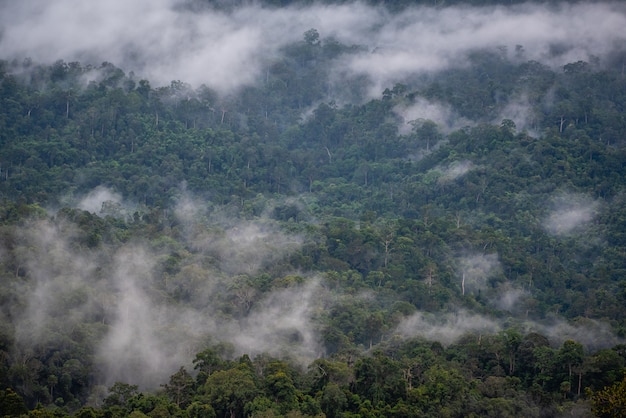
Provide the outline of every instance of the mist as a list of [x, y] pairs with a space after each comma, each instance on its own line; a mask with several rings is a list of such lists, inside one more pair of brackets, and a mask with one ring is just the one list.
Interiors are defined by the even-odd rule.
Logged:
[[290, 43], [302, 41], [304, 32], [315, 27], [323, 38], [332, 37], [345, 44], [362, 46], [364, 52], [337, 60], [331, 72], [346, 77], [365, 75], [370, 81], [370, 95], [378, 97], [383, 89], [416, 76], [467, 65], [467, 53], [477, 50], [498, 48], [511, 60], [535, 60], [554, 67], [594, 57], [601, 58], [625, 41], [626, 12], [619, 2], [540, 5], [531, 3], [507, 7], [483, 7], [410, 8], [399, 14], [391, 14], [383, 9], [362, 4], [293, 6], [278, 9], [249, 4], [230, 11], [220, 11], [208, 8], [192, 11], [184, 0], [117, 0], [85, 4], [74, 0], [0, 2], [0, 58], [21, 60], [30, 57], [34, 62], [51, 63], [59, 59], [99, 65], [104, 60], [163, 86], [174, 80], [181, 80], [197, 86], [204, 84], [222, 93], [233, 92], [241, 87], [262, 82], [270, 61], [280, 55], [281, 48]]
[[[316, 317], [324, 308], [326, 298], [319, 280], [313, 276], [276, 277], [281, 283], [265, 293], [253, 292], [248, 273], [253, 273], [265, 262], [278, 262], [301, 244], [301, 239], [284, 233], [266, 219], [245, 221], [221, 218], [223, 230], [216, 225], [209, 228], [198, 222], [209, 215], [198, 200], [190, 197], [182, 200], [176, 212], [181, 219], [194, 224], [198, 234], [188, 236], [186, 243], [193, 252], [179, 272], [173, 275], [162, 274], [163, 263], [175, 251], [183, 251], [165, 242], [146, 242], [136, 240], [106, 251], [90, 251], [75, 244], [82, 232], [73, 224], [61, 219], [33, 221], [23, 227], [14, 252], [21, 272], [29, 280], [17, 281], [17, 292], [23, 299], [4, 307], [14, 319], [16, 341], [13, 355], [26, 358], [44, 347], [64, 347], [86, 326], [99, 331], [89, 336], [94, 358], [96, 383], [108, 386], [119, 380], [152, 390], [183, 365], [192, 371], [194, 355], [206, 348], [209, 342], [225, 342], [232, 345], [234, 355], [266, 353], [278, 357], [287, 358], [303, 367], [324, 354], [317, 330]], [[99, 188], [79, 200], [81, 207], [95, 210], [112, 195], [110, 191]], [[204, 264], [214, 256], [221, 260], [211, 267]], [[1, 247], [2, 262], [7, 252]]]
[[122, 200], [122, 196], [118, 193], [114, 192], [106, 187], [99, 186], [94, 189], [81, 198], [77, 205], [78, 208], [99, 215], [107, 211], [107, 204], [110, 206], [121, 206]]
[[490, 317], [462, 309], [456, 311], [437, 315], [419, 311], [405, 318], [399, 324], [394, 331], [395, 335], [405, 338], [413, 338], [418, 337], [440, 342], [446, 346], [457, 342], [463, 337], [470, 334], [487, 335], [493, 335], [510, 328], [516, 329], [524, 333], [537, 332], [547, 337], [554, 348], [559, 348], [566, 340], [574, 340], [583, 345], [588, 352], [593, 352], [600, 349], [624, 343], [624, 339], [617, 336], [611, 330], [609, 324], [599, 321], [585, 318], [574, 322], [569, 322], [556, 318], [551, 318], [541, 321], [531, 321], [511, 322], [510, 317], [504, 320]]
[[468, 333], [491, 334], [495, 334], [501, 330], [501, 326], [497, 321], [481, 315], [472, 313], [465, 310], [459, 310], [458, 312], [436, 315], [423, 312], [418, 312], [408, 317], [400, 323], [396, 330], [397, 334], [406, 338], [421, 337], [447, 345], [454, 343], [460, 338]]
[[[319, 330], [319, 318], [333, 302], [318, 272], [285, 272], [281, 263], [307, 244], [308, 237], [287, 231], [267, 213], [248, 219], [185, 192], [184, 187], [178, 197], [167, 233], [153, 243], [133, 235], [133, 241], [108, 246], [99, 252], [77, 245], [81, 232], [75, 224], [58, 219], [33, 221], [22, 228], [14, 249], [5, 251], [0, 241], [0, 263], [11, 254], [16, 257], [15, 294], [20, 297], [6, 309], [15, 328], [14, 355], [26, 358], [41, 346], [67, 347], [85, 323], [93, 326], [95, 335], [84, 336], [93, 351], [96, 384], [110, 385], [118, 380], [152, 390], [183, 365], [192, 370], [194, 355], [208, 346], [208, 342], [227, 342], [234, 348], [234, 355], [267, 353], [304, 366], [326, 354]], [[156, 85], [169, 85], [172, 80], [210, 87], [225, 96], [248, 86], [262, 85], [273, 61], [280, 57], [285, 46], [302, 41], [304, 32], [315, 27], [323, 40], [331, 37], [344, 44], [362, 47], [331, 62], [329, 85], [358, 76], [368, 80], [367, 97], [380, 97], [382, 90], [403, 81], [410, 85], [439, 72], [469, 66], [468, 54], [481, 49], [496, 50], [513, 62], [537, 61], [554, 68], [580, 60], [604, 63], [603, 58], [626, 42], [626, 8], [623, 3], [612, 2], [541, 5], [530, 3], [508, 7], [415, 7], [398, 14], [357, 2], [344, 5], [311, 4], [277, 9], [250, 4], [224, 11], [209, 8], [191, 11], [186, 0], [144, 0], [99, 2], [22, 0], [0, 2], [0, 59], [50, 64], [60, 59], [95, 65], [107, 61]], [[452, 280], [464, 298], [487, 294], [491, 308], [521, 317], [531, 292], [505, 283], [493, 290], [491, 278], [502, 279], [503, 271], [498, 254], [464, 253], [451, 260], [456, 269]], [[507, 322], [462, 309], [435, 315], [421, 311], [404, 318], [393, 332], [410, 339], [416, 335], [450, 345], [467, 333], [494, 334], [507, 328]], [[546, 205], [541, 225], [548, 234], [559, 239], [587, 236], [601, 205], [589, 196], [562, 192]], [[574, 324], [551, 318], [544, 322], [521, 321], [521, 329], [546, 334], [555, 345], [574, 338], [590, 350], [622, 343], [602, 321], [582, 320]], [[399, 104], [393, 109], [403, 122], [398, 131], [407, 136], [411, 131], [410, 120], [431, 119], [444, 134], [474, 123], [459, 116], [450, 105], [418, 97], [411, 105]], [[136, 208], [111, 188], [99, 187], [84, 195], [69, 197], [62, 202], [100, 216], [125, 216]], [[536, 122], [528, 98], [521, 91], [503, 106], [496, 124], [505, 117], [514, 121], [518, 128], [533, 131]], [[465, 158], [433, 169], [424, 178], [433, 180], [441, 190], [480, 166]], [[267, 290], [260, 290], [258, 274], [271, 269]], [[167, 262], [175, 266], [165, 273]]]
[[562, 193], [553, 197], [552, 203], [550, 204], [549, 211], [543, 222], [544, 229], [552, 235], [562, 238], [586, 232], [586, 228], [595, 217], [599, 209], [600, 204], [587, 196], [579, 194]]
[[430, 120], [436, 123], [438, 128], [444, 133], [449, 133], [462, 127], [472, 125], [472, 122], [456, 114], [450, 106], [444, 103], [440, 103], [427, 100], [423, 98], [417, 98], [415, 102], [408, 106], [398, 105], [394, 110], [401, 118], [405, 122], [399, 126], [399, 133], [403, 135], [409, 134], [412, 130], [412, 126], [409, 122], [420, 119]]

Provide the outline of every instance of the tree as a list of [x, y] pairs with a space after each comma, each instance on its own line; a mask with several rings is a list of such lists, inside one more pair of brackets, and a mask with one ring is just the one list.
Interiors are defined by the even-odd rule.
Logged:
[[592, 407], [593, 412], [599, 417], [604, 418], [621, 418], [626, 417], [626, 376], [623, 380], [605, 388], [591, 395]]
[[290, 376], [281, 370], [279, 370], [267, 376], [265, 380], [267, 387], [268, 394], [272, 397], [273, 401], [278, 405], [278, 409], [281, 414], [285, 414], [290, 411], [297, 409], [298, 407], [297, 397], [298, 393]]
[[244, 406], [255, 398], [258, 392], [256, 385], [249, 371], [238, 367], [227, 370], [221, 370], [214, 373], [208, 377], [203, 389], [210, 403], [214, 408], [218, 416], [228, 416], [231, 418], [244, 417]]
[[304, 42], [310, 45], [315, 45], [319, 44], [320, 40], [320, 36], [317, 30], [313, 28], [308, 30], [304, 33]]
[[207, 378], [216, 371], [226, 368], [229, 363], [223, 359], [231, 355], [234, 348], [226, 343], [221, 343], [209, 348], [208, 348], [197, 354], [193, 361], [195, 370], [198, 370], [198, 374], [196, 378], [198, 384], [204, 384]]
[[127, 407], [129, 400], [139, 394], [138, 387], [137, 385], [132, 385], [120, 382], [115, 382], [108, 390], [109, 394], [103, 401], [105, 407], [118, 406], [125, 408]]
[[563, 344], [561, 348], [558, 353], [558, 357], [559, 361], [563, 363], [567, 366], [569, 382], [571, 386], [571, 380], [574, 368], [581, 365], [584, 359], [584, 350], [582, 344], [576, 342], [572, 340], [566, 340]]
[[13, 417], [17, 417], [27, 413], [27, 409], [25, 404], [23, 398], [10, 388], [4, 390], [0, 390], [0, 411], [1, 416]]
[[171, 376], [168, 384], [162, 385], [165, 392], [171, 401], [175, 403], [177, 407], [186, 408], [191, 401], [194, 393], [194, 378], [186, 371], [184, 367], [181, 367], [176, 373]]
[[329, 383], [324, 388], [320, 402], [321, 408], [328, 418], [333, 418], [341, 416], [341, 413], [345, 408], [347, 404], [347, 399], [345, 394], [337, 384], [333, 383]]
[[437, 142], [441, 137], [437, 124], [433, 121], [429, 119], [418, 119], [408, 122], [412, 127], [414, 135], [418, 138], [419, 141], [425, 143], [426, 151], [429, 152], [431, 145]]

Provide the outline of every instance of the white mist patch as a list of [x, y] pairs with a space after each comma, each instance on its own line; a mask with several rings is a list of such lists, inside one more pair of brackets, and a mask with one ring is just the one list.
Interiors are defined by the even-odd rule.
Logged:
[[381, 9], [357, 2], [341, 5], [321, 5], [263, 8], [253, 4], [242, 6], [231, 12], [222, 12], [211, 9], [190, 11], [183, 0], [117, 0], [83, 3], [72, 0], [57, 0], [53, 2], [23, 0], [0, 2], [0, 25], [3, 29], [0, 45], [0, 56], [7, 59], [31, 57], [35, 62], [53, 63], [59, 59], [97, 64], [107, 61], [165, 86], [172, 80], [182, 80], [197, 86], [204, 84], [224, 94], [262, 80], [268, 60], [279, 55], [282, 47], [290, 43], [302, 41], [304, 32], [311, 28], [317, 28], [322, 37], [332, 36], [344, 44], [364, 46], [368, 51], [337, 62], [332, 72], [367, 76], [372, 82], [371, 94], [377, 98], [384, 88], [420, 73], [438, 71], [466, 64], [467, 51], [505, 46], [513, 59], [516, 45], [523, 45], [526, 60], [534, 60], [555, 66], [602, 56], [625, 40], [626, 14], [621, 3], [528, 4], [505, 7], [470, 7], [464, 6], [439, 8], [415, 7], [393, 16]]
[[203, 202], [196, 198], [186, 191], [184, 186], [181, 195], [176, 202], [174, 209], [174, 214], [177, 220], [187, 227], [192, 226], [196, 223], [202, 221], [207, 212], [209, 205], [207, 202]]
[[77, 207], [81, 209], [97, 215], [107, 211], [107, 206], [114, 206], [119, 205], [121, 208], [122, 196], [118, 193], [114, 192], [103, 186], [99, 186], [91, 191], [78, 202]]
[[215, 329], [215, 323], [211, 318], [196, 311], [184, 309], [168, 303], [167, 299], [157, 292], [154, 282], [153, 269], [156, 262], [155, 256], [138, 246], [129, 246], [119, 250], [114, 258], [111, 276], [112, 283], [110, 308], [112, 319], [109, 324], [108, 331], [98, 349], [97, 356], [102, 381], [108, 385], [120, 381], [136, 384], [143, 388], [152, 389], [159, 382], [163, 382], [181, 365], [189, 365], [194, 352], [199, 349], [198, 342], [201, 336]]
[[473, 254], [461, 257], [457, 260], [459, 273], [461, 281], [462, 293], [478, 291], [484, 289], [487, 285], [487, 280], [491, 277], [501, 272], [501, 265], [496, 254]]
[[457, 179], [463, 176], [475, 167], [471, 161], [467, 160], [462, 160], [450, 164], [443, 172], [443, 174], [440, 180], [445, 181], [452, 181]]
[[[372, 53], [355, 57], [349, 64], [352, 71], [370, 76], [374, 83], [373, 93], [379, 93], [384, 86], [392, 85], [393, 80], [401, 80], [413, 74], [438, 71], [466, 64], [465, 58], [468, 51], [505, 46], [509, 50], [508, 55], [513, 58], [516, 45], [522, 45], [526, 52], [524, 59], [542, 62], [555, 67], [580, 60], [588, 61], [592, 55], [601, 56], [614, 45], [618, 45], [626, 36], [622, 30], [626, 22], [626, 15], [622, 6], [615, 3], [581, 4], [568, 5], [564, 3], [548, 6], [530, 3], [511, 7], [479, 7], [413, 8], [385, 20], [371, 37]], [[589, 23], [606, 17], [607, 26], [595, 31], [596, 25]], [[554, 54], [555, 46], [559, 46], [560, 54]]]
[[422, 119], [425, 120], [431, 120], [436, 123], [438, 128], [444, 133], [448, 133], [461, 127], [471, 125], [470, 121], [455, 114], [450, 105], [431, 101], [424, 98], [418, 98], [414, 103], [409, 106], [399, 105], [394, 108], [394, 112], [405, 122], [399, 126], [399, 133], [403, 135], [409, 134], [413, 128], [409, 122]]
[[522, 300], [530, 294], [523, 289], [515, 288], [506, 285], [499, 289], [498, 295], [491, 301], [492, 305], [496, 306], [498, 309], [511, 312], [516, 310], [519, 304]]
[[219, 262], [220, 270], [227, 274], [253, 274], [263, 267], [278, 262], [301, 247], [304, 238], [283, 232], [272, 220], [264, 219], [247, 221], [240, 220], [233, 224], [221, 227], [217, 226], [200, 231], [196, 231], [190, 239], [190, 245], [196, 250], [214, 256]]
[[85, 255], [76, 255], [68, 245], [68, 238], [77, 233], [72, 227], [62, 222], [56, 224], [46, 221], [40, 221], [23, 227], [17, 249], [15, 251], [20, 271], [24, 272], [28, 279], [23, 283], [26, 307], [18, 313], [16, 310], [16, 343], [22, 348], [49, 343], [51, 338], [56, 338], [50, 329], [62, 330], [69, 329], [87, 320], [97, 305], [97, 294], [85, 278], [94, 276], [97, 265], [95, 258]]
[[560, 346], [565, 340], [573, 340], [583, 345], [589, 351], [593, 351], [626, 343], [624, 339], [617, 336], [611, 329], [609, 324], [591, 319], [587, 318], [581, 318], [574, 322], [567, 322], [561, 319], [554, 319], [548, 323], [529, 323], [525, 324], [526, 331], [529, 332], [533, 331], [538, 332], [548, 337], [553, 345]]
[[538, 117], [534, 114], [530, 103], [526, 94], [523, 94], [518, 97], [512, 98], [507, 104], [501, 112], [497, 120], [492, 121], [494, 124], [499, 125], [503, 119], [508, 119], [514, 121], [517, 131], [523, 131], [525, 130], [530, 132], [535, 136], [539, 135], [535, 131], [538, 125]]
[[422, 337], [432, 341], [437, 341], [445, 345], [448, 345], [453, 343], [463, 336], [469, 333], [494, 334], [501, 330], [501, 326], [495, 320], [463, 310], [455, 313], [440, 314], [436, 315], [422, 312], [418, 312], [408, 317], [401, 322], [396, 329], [396, 333], [405, 338]]
[[226, 231], [224, 246], [220, 247], [220, 253], [222, 260], [222, 270], [232, 273], [253, 273], [266, 264], [278, 261], [301, 246], [302, 242], [300, 237], [288, 236], [278, 231], [275, 227], [254, 222], [246, 222], [238, 225]]
[[223, 336], [233, 343], [239, 352], [253, 355], [257, 354], [266, 353], [279, 357], [288, 357], [305, 366], [324, 353], [316, 330], [312, 322], [322, 308], [324, 299], [321, 295], [322, 289], [318, 281], [314, 280], [304, 285], [274, 291], [261, 301], [252, 310], [246, 319], [240, 323], [240, 330], [234, 334]]
[[145, 386], [153, 379], [159, 376], [159, 369], [171, 369], [174, 365], [171, 361], [179, 361], [166, 354], [155, 333], [161, 314], [146, 293], [145, 289], [151, 280], [151, 271], [155, 261], [140, 248], [125, 248], [116, 256], [112, 274], [116, 289], [115, 293], [116, 297], [113, 307], [114, 319], [105, 338], [100, 347], [99, 355], [107, 384], [117, 381], [131, 382]]
[[546, 231], [552, 235], [559, 237], [564, 237], [581, 232], [594, 218], [599, 208], [599, 204], [587, 196], [579, 194], [563, 194], [554, 198], [551, 206], [551, 210], [543, 222], [543, 226]]

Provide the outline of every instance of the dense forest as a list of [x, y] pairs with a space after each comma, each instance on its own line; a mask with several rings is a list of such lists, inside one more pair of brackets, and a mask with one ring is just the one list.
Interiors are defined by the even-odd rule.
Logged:
[[[161, 85], [113, 62], [38, 61], [35, 56], [0, 60], [0, 416], [65, 417], [492, 417], [625, 416], [626, 404], [626, 50], [621, 43], [600, 56], [554, 65], [554, 57], [567, 56], [567, 46], [553, 44], [544, 64], [524, 45], [477, 48], [466, 51], [463, 64], [409, 75], [381, 88], [363, 73], [338, 73], [337, 65], [373, 52], [367, 43], [346, 43], [315, 28], [304, 27], [296, 40], [265, 59], [255, 79], [227, 91], [177, 80]], [[417, 3], [444, 8], [460, 2], [370, 2], [400, 15]], [[185, 2], [193, 14], [237, 7], [234, 2]], [[266, 1], [264, 8], [288, 7], [292, 2]], [[498, 2], [464, 2], [480, 7]]]

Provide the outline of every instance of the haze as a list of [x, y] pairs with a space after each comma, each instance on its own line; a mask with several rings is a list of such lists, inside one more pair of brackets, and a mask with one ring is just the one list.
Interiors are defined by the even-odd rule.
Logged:
[[321, 38], [332, 37], [345, 44], [363, 46], [363, 52], [336, 62], [333, 73], [340, 77], [367, 75], [371, 83], [371, 95], [379, 95], [384, 88], [416, 75], [464, 65], [467, 52], [482, 48], [502, 47], [511, 59], [536, 60], [552, 66], [603, 56], [626, 39], [626, 14], [623, 4], [614, 3], [538, 5], [528, 4], [509, 7], [451, 7], [442, 9], [418, 7], [393, 16], [382, 9], [358, 3], [328, 6], [318, 5], [273, 9], [252, 5], [242, 6], [231, 12], [210, 10], [190, 11], [187, 0], [113, 0], [101, 2], [23, 0], [0, 2], [0, 56], [6, 59], [31, 59], [36, 62], [51, 63], [60, 59], [97, 65], [105, 61], [162, 85], [181, 79], [195, 86], [203, 84], [224, 93], [262, 81], [269, 60], [278, 55], [284, 45], [303, 40], [303, 33], [312, 28], [318, 29]]

